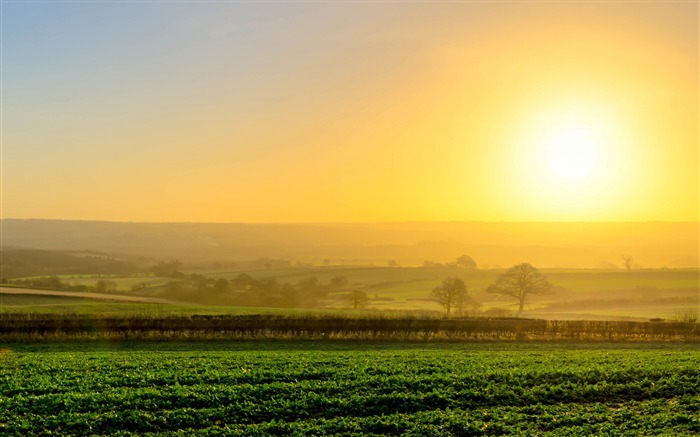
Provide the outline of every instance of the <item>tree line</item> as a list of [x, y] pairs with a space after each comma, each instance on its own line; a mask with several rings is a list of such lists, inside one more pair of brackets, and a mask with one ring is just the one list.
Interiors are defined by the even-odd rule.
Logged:
[[[38, 277], [22, 279], [14, 279], [8, 282], [15, 286], [24, 286], [33, 288], [42, 289], [65, 291], [108, 293], [116, 292], [118, 286], [117, 282], [109, 279], [98, 279], [94, 285], [78, 284], [72, 284], [64, 281], [60, 278], [56, 276], [48, 276], [44, 277]], [[146, 288], [149, 284], [145, 282], [138, 284], [141, 288]]]
[[294, 283], [281, 282], [273, 277], [259, 278], [257, 279], [246, 273], [242, 273], [232, 279], [218, 278], [211, 278], [200, 274], [182, 275], [176, 275], [177, 279], [168, 282], [165, 287], [166, 295], [172, 299], [219, 305], [256, 306], [289, 308], [298, 307], [317, 307], [320, 301], [328, 298], [328, 293], [342, 290], [348, 283], [347, 277], [341, 276], [334, 277], [327, 283], [322, 283], [315, 277], [304, 278]]

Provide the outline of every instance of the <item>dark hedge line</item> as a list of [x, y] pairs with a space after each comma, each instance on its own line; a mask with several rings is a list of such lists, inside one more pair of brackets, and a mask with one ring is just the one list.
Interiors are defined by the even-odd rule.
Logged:
[[223, 338], [382, 338], [419, 339], [426, 340], [442, 338], [449, 339], [502, 339], [521, 340], [544, 339], [613, 340], [657, 340], [700, 341], [700, 324], [681, 322], [576, 321], [552, 321], [532, 319], [480, 319], [390, 318], [299, 317], [264, 315], [167, 317], [103, 317], [84, 315], [23, 314], [0, 313], [0, 341], [28, 339], [47, 339], [51, 337], [75, 337], [105, 334], [125, 338], [152, 338], [157, 339], [202, 337]]

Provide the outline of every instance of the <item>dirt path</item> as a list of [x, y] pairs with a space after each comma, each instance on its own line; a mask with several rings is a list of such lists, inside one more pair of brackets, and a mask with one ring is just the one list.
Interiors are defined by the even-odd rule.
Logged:
[[175, 304], [175, 302], [165, 299], [146, 297], [130, 296], [107, 294], [87, 292], [61, 291], [46, 290], [22, 288], [6, 287], [0, 287], [0, 294], [38, 295], [51, 296], [73, 297], [103, 300], [126, 302], [155, 303], [168, 304]]

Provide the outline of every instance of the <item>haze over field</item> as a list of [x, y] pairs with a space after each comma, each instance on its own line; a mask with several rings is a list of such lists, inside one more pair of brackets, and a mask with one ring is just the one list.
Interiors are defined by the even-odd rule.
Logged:
[[2, 2], [2, 279], [66, 273], [144, 274], [160, 261], [175, 259], [192, 269], [280, 267], [353, 266], [455, 267], [455, 258], [468, 254], [481, 269], [504, 269], [524, 261], [540, 268], [626, 269], [699, 267], [700, 231], [698, 2], [483, 2], [429, 3], [63, 2]]
[[582, 222], [699, 221], [698, 145], [698, 2], [449, 2], [445, 3], [65, 2], [51, 2], [2, 2], [2, 217], [157, 222], [263, 222], [288, 223], [414, 221]]
[[159, 258], [179, 258], [186, 262], [251, 260], [257, 258], [284, 260], [320, 265], [325, 259], [333, 265], [369, 264], [385, 266], [389, 260], [395, 260], [405, 266], [420, 266], [426, 261], [446, 263], [465, 253], [471, 254], [481, 268], [503, 267], [527, 260], [541, 267], [623, 268], [622, 254], [632, 256], [635, 268], [698, 268], [699, 231], [697, 223], [536, 223], [436, 222], [293, 224], [140, 223], [38, 220], [9, 220], [1, 222], [4, 231], [3, 248], [28, 248], [77, 251], [98, 250], [109, 254]]

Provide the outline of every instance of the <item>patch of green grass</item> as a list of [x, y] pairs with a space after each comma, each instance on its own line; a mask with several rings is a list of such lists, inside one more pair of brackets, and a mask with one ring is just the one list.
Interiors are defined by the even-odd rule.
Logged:
[[276, 308], [200, 305], [196, 304], [136, 303], [112, 302], [86, 298], [77, 298], [60, 296], [22, 295], [4, 294], [0, 293], [0, 313], [25, 313], [90, 314], [121, 316], [142, 315], [150, 315], [163, 317], [175, 315], [181, 316], [230, 314], [237, 315], [252, 315], [256, 314], [289, 316], [300, 315], [330, 315], [351, 313], [357, 316], [365, 314], [377, 314], [377, 311], [348, 311], [335, 309], [313, 308]]
[[60, 306], [88, 304], [94, 303], [93, 299], [75, 297], [55, 296], [34, 295], [8, 294], [0, 293], [0, 311], [15, 311], [18, 309], [10, 307], [42, 306]]

